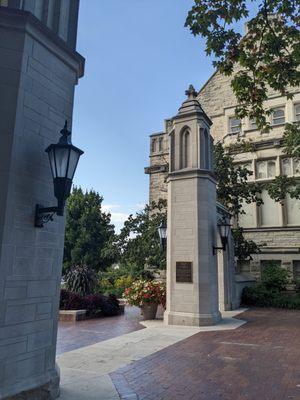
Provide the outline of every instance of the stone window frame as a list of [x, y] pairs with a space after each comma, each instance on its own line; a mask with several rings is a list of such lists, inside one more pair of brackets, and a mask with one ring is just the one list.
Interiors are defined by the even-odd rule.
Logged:
[[299, 122], [300, 122], [300, 102], [296, 102], [298, 103], [293, 103], [293, 111], [294, 121]]
[[[229, 115], [228, 118], [228, 131], [229, 135], [237, 135], [242, 134], [242, 120], [235, 117], [235, 115]], [[239, 124], [231, 125], [231, 122], [232, 120], [239, 121]], [[239, 130], [235, 130], [235, 128], [239, 128]]]
[[[262, 208], [255, 203], [251, 203], [253, 208], [254, 221], [254, 225], [250, 227], [245, 227], [245, 229], [266, 228], [274, 228], [299, 227], [300, 225], [294, 224], [288, 224], [288, 213], [286, 200], [281, 203], [283, 204], [277, 203], [277, 209], [279, 220], [279, 225], [262, 225], [261, 220], [262, 222]], [[251, 182], [256, 181], [271, 181], [275, 178], [260, 178], [262, 179], [257, 178], [257, 170], [256, 166], [257, 162], [262, 161], [271, 160], [275, 160], [276, 164], [276, 175], [274, 176], [282, 175], [282, 158], [289, 158], [282, 155], [278, 155], [277, 157], [260, 158], [258, 159], [252, 158], [252, 160], [244, 160], [235, 163], [238, 165], [248, 164], [252, 163], [254, 175], [253, 173]]]
[[293, 260], [292, 262], [293, 274], [293, 278], [295, 279], [300, 278], [300, 260]]
[[[282, 203], [283, 222], [283, 227], [297, 227], [300, 225], [296, 223], [289, 223], [288, 220], [288, 208], [287, 199], [285, 199]], [[294, 215], [293, 212], [292, 215]], [[300, 201], [299, 199], [298, 201]]]
[[200, 168], [208, 170], [211, 169], [211, 152], [210, 145], [211, 147], [210, 136], [209, 131], [205, 128], [200, 128], [199, 132], [200, 138]]
[[151, 141], [151, 153], [156, 153], [157, 149], [157, 138], [155, 137], [156, 138], [152, 138]]
[[[284, 208], [279, 202], [275, 202], [275, 206], [277, 211], [278, 223], [279, 224], [263, 224], [262, 221], [263, 205], [259, 206], [255, 205], [257, 209], [256, 215], [257, 217], [257, 227], [260, 228], [281, 228], [286, 227], [285, 220], [285, 212]], [[269, 179], [269, 181], [273, 181], [273, 177], [272, 179]]]
[[[254, 179], [258, 181], [264, 181], [273, 180], [276, 176], [280, 175], [280, 173], [279, 162], [278, 157], [268, 157], [266, 158], [260, 158], [255, 160], [255, 167], [253, 173], [254, 171]], [[266, 173], [267, 171], [267, 177], [261, 178], [258, 177], [258, 164], [261, 162], [266, 162], [267, 164], [267, 168]], [[269, 176], [268, 173], [268, 162], [274, 162], [275, 164], [275, 175], [273, 176]]]
[[189, 127], [185, 127], [181, 130], [180, 135], [180, 169], [185, 169], [191, 167], [191, 133]]
[[158, 138], [158, 151], [161, 152], [163, 151], [163, 137], [159, 137], [161, 138]]
[[[300, 168], [298, 172], [297, 173], [297, 169], [295, 172], [295, 167], [294, 163], [296, 159], [297, 160], [300, 162], [300, 158], [295, 157], [291, 157], [283, 156], [284, 155], [280, 156], [280, 173], [281, 175], [285, 175], [289, 177], [300, 177]], [[291, 174], [284, 174], [283, 161], [285, 160], [289, 160], [290, 162], [290, 166]]]
[[258, 130], [258, 127], [254, 118], [250, 119], [252, 118], [248, 118], [248, 129], [251, 130]]
[[[272, 157], [260, 158], [255, 160], [254, 176], [254, 180], [260, 182], [270, 182], [275, 179], [275, 177], [280, 175], [280, 161], [278, 156], [276, 157]], [[276, 204], [278, 220], [278, 224], [271, 225], [263, 224], [262, 219], [263, 206], [257, 206], [255, 203], [256, 211], [256, 222], [258, 228], [273, 227], [279, 228], [285, 226], [284, 222], [284, 214], [283, 207], [278, 203]], [[258, 164], [261, 162], [267, 162], [267, 174], [268, 172], [268, 162], [275, 162], [275, 175], [271, 176], [267, 175], [267, 177], [263, 178], [258, 178]]]
[[248, 176], [248, 181], [251, 182], [255, 181], [255, 159], [250, 159], [252, 160], [246, 160], [234, 162], [234, 168], [241, 166], [245, 167], [246, 165], [250, 165], [251, 163], [251, 167], [247, 168], [253, 172], [253, 174]]
[[[277, 126], [284, 125], [287, 121], [287, 115], [286, 104], [281, 104], [283, 105], [278, 105], [274, 106], [270, 109], [271, 113], [270, 117], [272, 126]], [[282, 110], [283, 112], [283, 116], [275, 117], [274, 116], [274, 112], [278, 110]], [[283, 120], [283, 121], [280, 120], [284, 119]], [[279, 121], [281, 122], [278, 122]]]

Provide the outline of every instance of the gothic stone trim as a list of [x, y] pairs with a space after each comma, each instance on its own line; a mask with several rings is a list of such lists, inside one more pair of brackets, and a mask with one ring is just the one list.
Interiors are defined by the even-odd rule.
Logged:
[[34, 39], [40, 41], [40, 36], [34, 31], [36, 30], [40, 33], [42, 33], [47, 40], [43, 40], [42, 45], [45, 46], [59, 58], [77, 72], [77, 79], [81, 78], [84, 74], [85, 60], [78, 52], [72, 50], [59, 36], [46, 26], [37, 18], [32, 14], [30, 12], [16, 9], [12, 9], [0, 6], [0, 25], [12, 29], [25, 31], [30, 35], [34, 37]]

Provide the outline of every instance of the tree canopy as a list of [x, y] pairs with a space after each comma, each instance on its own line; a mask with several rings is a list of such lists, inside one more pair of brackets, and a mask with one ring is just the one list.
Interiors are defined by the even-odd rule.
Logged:
[[68, 269], [70, 266], [78, 264], [85, 264], [89, 267], [95, 270], [104, 270], [116, 260], [116, 254], [114, 253], [112, 244], [115, 238], [114, 225], [111, 224], [111, 215], [102, 211], [102, 207], [103, 197], [93, 190], [84, 192], [81, 188], [74, 187], [68, 202], [65, 237], [64, 260], [64, 270]]
[[[223, 145], [219, 142], [214, 147], [214, 170], [217, 180], [217, 200], [229, 210], [234, 218], [234, 225], [232, 230], [234, 241], [234, 251], [236, 259], [240, 261], [251, 259], [251, 255], [260, 251], [259, 247], [253, 240], [246, 240], [243, 229], [239, 224], [239, 215], [245, 213], [243, 209], [243, 203], [249, 204], [254, 201], [257, 205], [263, 204], [260, 195], [262, 189], [260, 185], [254, 182], [248, 181], [253, 173], [245, 167], [234, 163], [234, 158], [230, 151], [226, 151]], [[249, 147], [247, 143], [247, 151]]]
[[[268, 116], [273, 112], [265, 105], [271, 91], [277, 92], [291, 100], [300, 84], [300, 0], [194, 0], [194, 4], [188, 14], [185, 25], [195, 36], [200, 35], [205, 39], [206, 47], [206, 54], [213, 58], [213, 64], [221, 74], [231, 77], [231, 86], [237, 101], [236, 114], [237, 118], [248, 117], [255, 121], [259, 129], [265, 133], [272, 129]], [[283, 200], [287, 193], [292, 197], [299, 198], [300, 190], [300, 183], [289, 177], [277, 177], [272, 184], [269, 191], [270, 196], [277, 201]], [[300, 123], [286, 123], [283, 138], [283, 152], [292, 157], [300, 157]], [[240, 22], [247, 22], [247, 30], [244, 36], [240, 31]]]
[[158, 227], [162, 222], [166, 220], [166, 203], [164, 200], [160, 200], [157, 204], [146, 205], [144, 209], [134, 215], [130, 215], [119, 235], [117, 241], [117, 245], [119, 249], [120, 261], [121, 265], [134, 265], [138, 269], [143, 270], [146, 265], [162, 269], [166, 268], [166, 262], [165, 253], [160, 247], [158, 231]]
[[[238, 107], [236, 111], [238, 117], [242, 118], [248, 116], [255, 119], [259, 128], [267, 130], [271, 128], [266, 116], [271, 111], [266, 109], [263, 104], [268, 98], [268, 90], [272, 89], [289, 98], [293, 98], [293, 91], [300, 85], [300, 34], [299, 30], [300, 18], [300, 0], [260, 0], [256, 2], [247, 0], [194, 0], [194, 4], [188, 14], [186, 24], [194, 35], [200, 35], [206, 40], [206, 53], [214, 58], [213, 64], [221, 73], [232, 77], [231, 86], [237, 99]], [[244, 36], [239, 30], [238, 23], [247, 21], [247, 32]], [[258, 10], [252, 18], [251, 14], [255, 5]]]
[[217, 180], [217, 198], [220, 203], [227, 207], [237, 221], [238, 219], [238, 215], [244, 212], [242, 208], [243, 202], [247, 203], [256, 202], [259, 206], [261, 203], [261, 199], [259, 196], [261, 189], [259, 185], [253, 182], [249, 182], [249, 179], [253, 173], [245, 167], [234, 163], [234, 159], [230, 152], [226, 151], [223, 145], [219, 142], [214, 147], [214, 170]]

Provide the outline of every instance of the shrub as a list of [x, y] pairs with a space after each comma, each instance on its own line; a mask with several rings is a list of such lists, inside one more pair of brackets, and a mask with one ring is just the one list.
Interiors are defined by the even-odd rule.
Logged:
[[279, 292], [284, 291], [289, 281], [290, 273], [289, 271], [279, 266], [274, 263], [270, 262], [270, 264], [263, 268], [262, 273], [262, 283], [265, 288], [271, 291], [275, 291]]
[[88, 295], [92, 293], [95, 285], [95, 281], [94, 272], [85, 265], [77, 265], [72, 267], [66, 275], [65, 278], [65, 285], [66, 289], [74, 293], [76, 293], [82, 296]]
[[85, 299], [81, 296], [79, 294], [68, 291], [69, 290], [62, 289], [60, 293], [60, 309], [67, 310], [71, 310], [86, 309], [86, 304]]
[[300, 293], [300, 278], [296, 278], [294, 281], [295, 287], [296, 292], [299, 293]]
[[284, 293], [280, 293], [279, 295], [275, 296], [272, 302], [272, 307], [284, 308], [289, 309], [300, 309], [300, 296], [295, 294], [291, 295]]
[[125, 276], [118, 278], [115, 282], [114, 287], [118, 292], [120, 297], [124, 294], [125, 290], [133, 284], [134, 280], [134, 278], [130, 276]]
[[246, 305], [265, 307], [271, 306], [270, 305], [271, 301], [271, 297], [273, 297], [273, 293], [268, 290], [263, 284], [258, 284], [254, 287], [246, 287], [243, 289], [242, 296], [242, 303]]
[[102, 293], [106, 295], [114, 294], [117, 295], [114, 285], [111, 281], [110, 279], [104, 278], [103, 279], [99, 279], [97, 282], [96, 291]]
[[118, 315], [120, 312], [119, 303], [115, 296], [108, 296], [108, 297], [101, 294], [96, 294], [94, 295], [90, 295], [85, 297], [86, 305], [87, 303], [86, 308], [89, 314], [93, 314], [96, 310], [97, 311], [101, 310], [101, 313], [106, 316], [111, 316]]
[[289, 281], [290, 276], [290, 272], [284, 269], [272, 262], [263, 269], [261, 282], [254, 287], [245, 287], [242, 294], [242, 303], [246, 305], [262, 307], [274, 307], [292, 309], [300, 309], [300, 298], [299, 294], [296, 294], [284, 292]]
[[120, 309], [118, 300], [113, 296], [108, 297], [101, 294], [96, 295], [80, 296], [81, 295], [62, 289], [60, 296], [60, 309], [67, 310], [86, 309], [89, 316], [92, 316], [99, 313], [101, 315], [108, 316], [112, 316], [120, 314]]
[[290, 294], [285, 292], [281, 292], [267, 289], [263, 284], [259, 284], [254, 287], [245, 287], [242, 294], [242, 303], [245, 305], [263, 307], [270, 307], [292, 309], [300, 309], [300, 298], [299, 294]]
[[133, 269], [130, 267], [124, 267], [124, 266], [117, 269], [113, 268], [109, 268], [107, 271], [103, 272], [102, 271], [97, 274], [97, 279], [98, 277], [96, 291], [108, 295], [112, 294], [119, 298], [123, 296], [125, 289], [131, 285], [134, 280], [139, 278], [135, 277]]

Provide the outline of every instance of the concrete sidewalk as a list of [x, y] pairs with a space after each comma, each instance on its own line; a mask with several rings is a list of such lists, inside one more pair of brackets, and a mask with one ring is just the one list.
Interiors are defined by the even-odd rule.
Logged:
[[227, 330], [236, 329], [246, 322], [233, 318], [237, 315], [245, 311], [245, 309], [237, 310], [223, 313], [223, 320], [215, 326], [207, 327], [197, 327], [165, 326], [162, 321], [158, 320], [141, 322], [148, 328], [127, 334], [89, 346], [65, 353], [57, 357], [57, 362], [61, 371], [61, 393], [60, 400], [118, 400], [119, 396], [108, 374], [132, 362], [136, 361], [200, 332]]

